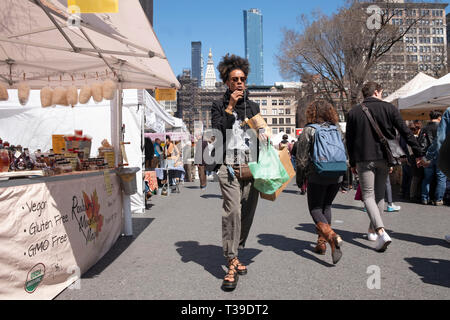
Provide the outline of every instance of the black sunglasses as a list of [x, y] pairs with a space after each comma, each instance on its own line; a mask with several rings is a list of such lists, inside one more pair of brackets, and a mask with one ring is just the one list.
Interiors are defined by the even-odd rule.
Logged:
[[234, 82], [240, 82], [238, 81], [242, 82], [246, 82], [246, 79], [248, 78], [244, 77], [231, 77], [231, 80]]

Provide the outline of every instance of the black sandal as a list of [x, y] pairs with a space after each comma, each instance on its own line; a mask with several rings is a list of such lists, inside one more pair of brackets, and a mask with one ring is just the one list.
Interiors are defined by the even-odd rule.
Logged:
[[[222, 284], [222, 288], [228, 290], [233, 290], [236, 288], [238, 280], [238, 274], [235, 265], [230, 263], [228, 268], [229, 268], [227, 273], [224, 279]], [[233, 278], [233, 281], [230, 281], [226, 279]]]
[[[235, 257], [229, 261], [229, 264], [233, 264], [237, 270], [237, 273], [240, 275], [246, 275], [248, 270], [247, 270], [246, 266], [239, 261], [237, 257]], [[243, 267], [243, 269], [239, 269], [239, 267]]]

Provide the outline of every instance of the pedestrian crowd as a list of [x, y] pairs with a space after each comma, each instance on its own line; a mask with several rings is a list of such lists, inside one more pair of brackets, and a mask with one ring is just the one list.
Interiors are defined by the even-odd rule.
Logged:
[[[402, 164], [403, 177], [402, 192], [404, 197], [426, 204], [443, 205], [445, 184], [450, 174], [442, 172], [442, 163], [450, 162], [448, 152], [440, 156], [440, 151], [450, 130], [450, 107], [442, 114], [434, 111], [430, 113], [431, 121], [422, 128], [419, 122], [406, 123], [395, 106], [382, 100], [383, 88], [378, 83], [368, 82], [362, 87], [363, 101], [349, 111], [344, 135], [339, 125], [337, 112], [332, 105], [321, 99], [312, 102], [306, 109], [307, 124], [296, 142], [289, 142], [287, 134], [277, 147], [281, 150], [287, 148], [296, 171], [296, 181], [302, 195], [306, 193], [309, 212], [315, 224], [318, 236], [315, 252], [324, 255], [329, 245], [333, 264], [338, 263], [343, 256], [342, 247], [344, 239], [332, 229], [332, 204], [338, 192], [345, 192], [351, 187], [359, 188], [360, 198], [368, 215], [368, 240], [375, 242], [375, 251], [384, 252], [392, 242], [382, 218], [385, 207], [385, 196], [388, 203], [388, 212], [401, 210], [392, 201], [392, 191], [389, 175], [395, 166]], [[250, 139], [247, 120], [259, 114], [259, 105], [248, 99], [246, 81], [249, 70], [248, 60], [228, 53], [222, 60], [218, 67], [222, 80], [229, 88], [222, 99], [214, 102], [212, 108], [212, 127], [223, 134], [223, 162], [215, 166], [223, 199], [222, 226], [223, 255], [227, 260], [228, 269], [222, 284], [223, 290], [234, 290], [240, 276], [247, 274], [247, 268], [238, 258], [238, 250], [244, 248], [255, 214], [259, 194], [248, 168], [250, 150], [258, 149], [258, 158], [261, 151], [259, 147], [269, 142], [265, 130], [258, 130], [258, 139]], [[358, 185], [352, 186], [353, 177], [357, 177]], [[227, 136], [227, 131], [232, 132], [231, 137]]]

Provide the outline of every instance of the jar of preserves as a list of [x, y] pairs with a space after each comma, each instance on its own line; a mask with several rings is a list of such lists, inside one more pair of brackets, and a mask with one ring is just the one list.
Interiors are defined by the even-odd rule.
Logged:
[[10, 167], [10, 162], [9, 151], [6, 149], [0, 149], [0, 172], [8, 172]]

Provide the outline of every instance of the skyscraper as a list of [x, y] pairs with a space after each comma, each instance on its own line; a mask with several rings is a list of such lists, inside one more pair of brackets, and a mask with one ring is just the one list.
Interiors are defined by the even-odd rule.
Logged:
[[202, 53], [202, 43], [199, 41], [193, 41], [195, 42], [191, 42], [191, 77], [197, 79], [197, 86], [200, 87], [202, 83], [203, 64]]
[[261, 11], [258, 9], [243, 10], [244, 20], [244, 29], [245, 51], [245, 55], [250, 63], [250, 73], [247, 82], [250, 85], [264, 85], [263, 62], [263, 19]]

